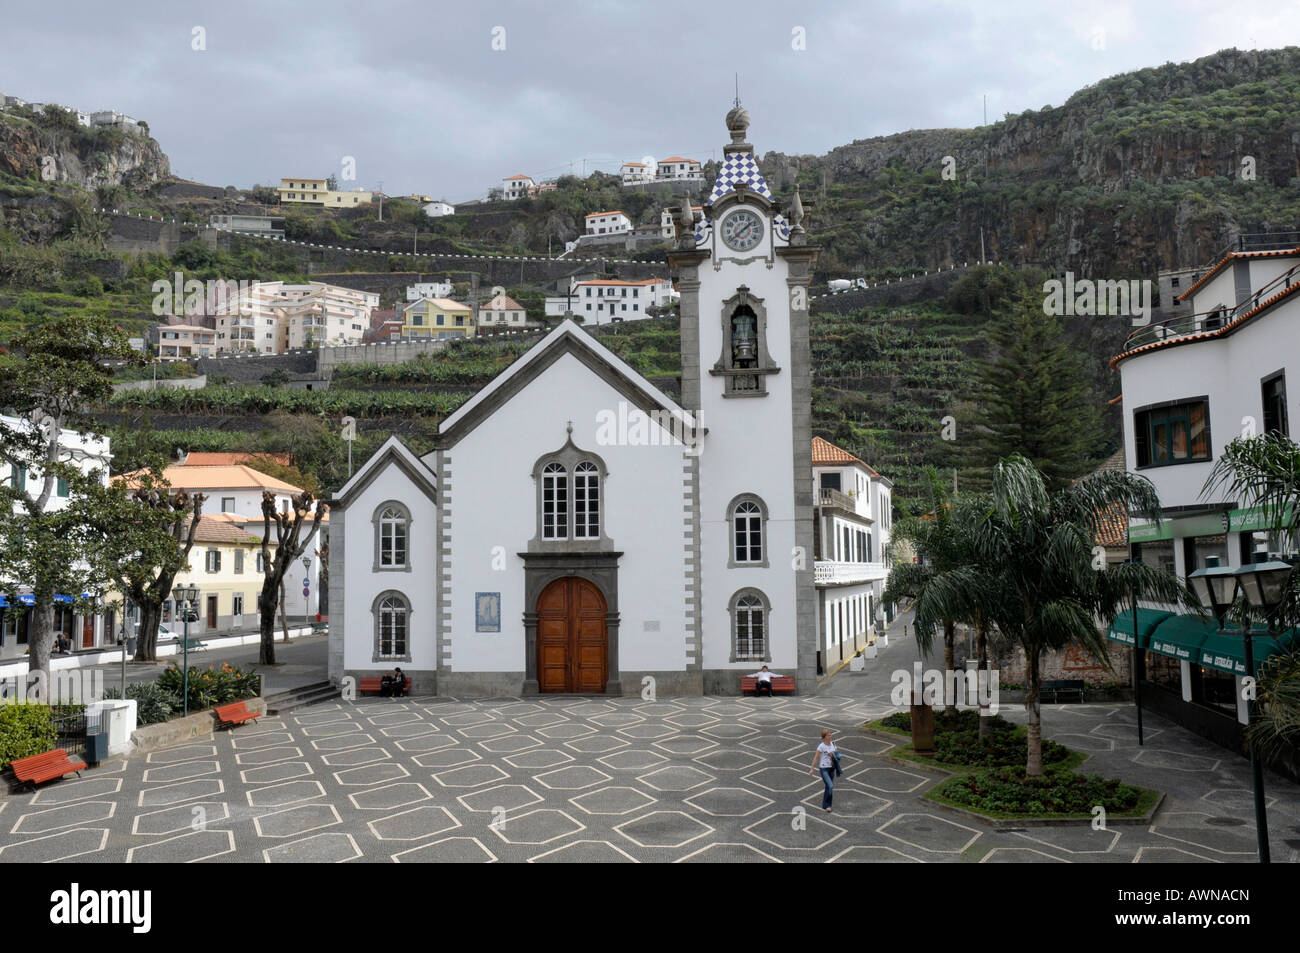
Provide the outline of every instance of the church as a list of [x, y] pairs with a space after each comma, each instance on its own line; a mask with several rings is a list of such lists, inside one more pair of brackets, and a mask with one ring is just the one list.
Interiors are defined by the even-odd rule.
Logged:
[[461, 696], [551, 693], [677, 695], [739, 693], [739, 679], [762, 666], [795, 677], [799, 693], [816, 690], [819, 624], [813, 569], [814, 530], [808, 289], [818, 249], [807, 243], [798, 191], [780, 208], [759, 170], [748, 136], [749, 113], [737, 104], [725, 117], [730, 141], [702, 214], [686, 199], [675, 215], [676, 240], [668, 258], [680, 291], [681, 403], [671, 399], [568, 318], [440, 424], [435, 451], [419, 458], [395, 437], [378, 450], [331, 499], [329, 675], [334, 682], [400, 667], [411, 680], [411, 693]]

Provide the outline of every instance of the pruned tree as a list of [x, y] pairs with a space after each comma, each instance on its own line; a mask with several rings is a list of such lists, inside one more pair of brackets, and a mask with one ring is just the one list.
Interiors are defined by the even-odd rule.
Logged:
[[[260, 617], [261, 648], [258, 661], [262, 664], [275, 664], [274, 635], [276, 606], [283, 603], [283, 581], [293, 563], [306, 552], [317, 532], [326, 509], [324, 501], [315, 499], [312, 493], [305, 491], [291, 497], [291, 509], [277, 510], [275, 494], [265, 490], [262, 501], [264, 530], [261, 548], [264, 570], [264, 579], [258, 602]], [[272, 526], [275, 532], [275, 551], [271, 551]], [[309, 515], [312, 517], [310, 527], [304, 532]]]
[[103, 578], [110, 579], [120, 593], [139, 608], [139, 633], [134, 658], [138, 661], [155, 661], [162, 603], [169, 598], [175, 577], [187, 568], [206, 496], [182, 491], [173, 493], [150, 471], [138, 476], [134, 489], [120, 481], [96, 494], [96, 511], [100, 529], [96, 552]]
[[56, 595], [79, 600], [83, 592], [97, 593], [103, 589], [90, 564], [94, 541], [94, 515], [87, 502], [94, 490], [102, 485], [103, 471], [85, 466], [88, 451], [83, 443], [66, 438], [64, 431], [84, 408], [106, 402], [112, 393], [112, 375], [102, 362], [113, 359], [136, 363], [140, 357], [130, 348], [126, 334], [105, 318], [83, 312], [50, 317], [34, 327], [12, 336], [9, 349], [0, 355], [0, 407], [18, 418], [0, 418], [0, 461], [7, 469], [0, 487], [0, 579], [10, 580], [10, 591], [22, 583], [31, 589], [33, 620], [30, 630], [29, 671], [49, 674], [49, 660], [53, 644]]

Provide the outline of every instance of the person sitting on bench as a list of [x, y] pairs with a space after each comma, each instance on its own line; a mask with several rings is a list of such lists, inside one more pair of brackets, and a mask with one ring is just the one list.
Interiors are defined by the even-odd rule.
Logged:
[[391, 692], [394, 697], [403, 697], [407, 694], [408, 680], [400, 668], [398, 666], [391, 677]]
[[775, 677], [783, 677], [776, 673], [769, 672], [767, 665], [763, 665], [761, 670], [751, 675], [756, 679], [755, 692], [757, 697], [762, 695], [765, 688], [768, 697], [772, 697], [772, 679]]

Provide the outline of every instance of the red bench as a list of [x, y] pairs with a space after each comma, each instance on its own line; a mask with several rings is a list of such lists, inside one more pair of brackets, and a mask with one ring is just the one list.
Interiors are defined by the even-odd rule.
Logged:
[[214, 710], [221, 723], [233, 726], [249, 720], [256, 720], [260, 715], [250, 711], [244, 702], [242, 701], [214, 708]]
[[31, 785], [34, 791], [36, 785], [45, 781], [61, 778], [70, 773], [76, 773], [80, 778], [80, 771], [86, 768], [85, 762], [71, 760], [65, 749], [60, 748], [44, 753], [15, 760], [10, 764], [19, 783]]
[[[358, 681], [358, 692], [363, 694], [368, 693], [381, 693], [383, 676], [363, 676]], [[411, 683], [409, 677], [406, 677], [403, 692], [409, 692]]]
[[[770, 680], [773, 694], [779, 693], [792, 694], [795, 690], [795, 679], [791, 676], [775, 676]], [[757, 692], [757, 678], [750, 676], [741, 677], [741, 693]]]

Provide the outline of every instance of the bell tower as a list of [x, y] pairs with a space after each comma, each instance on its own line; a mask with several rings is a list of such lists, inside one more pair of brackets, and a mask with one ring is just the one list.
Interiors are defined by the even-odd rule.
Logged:
[[738, 677], [766, 664], [774, 671], [796, 675], [799, 691], [813, 691], [816, 679], [816, 630], [812, 539], [811, 402], [808, 290], [818, 249], [805, 241], [804, 212], [797, 187], [784, 207], [779, 206], [760, 171], [747, 136], [750, 116], [738, 102], [725, 116], [729, 136], [715, 182], [699, 216], [692, 212], [688, 196], [675, 216], [677, 240], [668, 260], [679, 278], [683, 406], [698, 413], [704, 436], [694, 461], [699, 511], [696, 612], [704, 692], [726, 694], [738, 691]]

